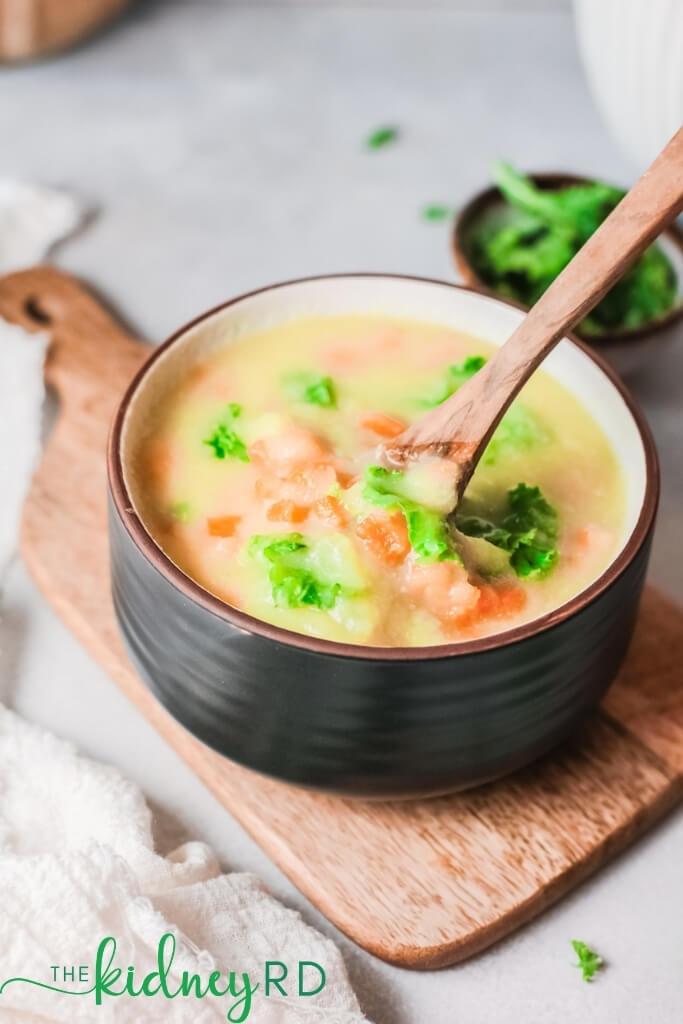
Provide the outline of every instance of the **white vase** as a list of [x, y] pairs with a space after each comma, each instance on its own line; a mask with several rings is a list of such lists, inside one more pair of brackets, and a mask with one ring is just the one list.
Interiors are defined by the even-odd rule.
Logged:
[[607, 124], [618, 143], [640, 171], [647, 166], [683, 122], [683, 0], [574, 0], [574, 14], [579, 45], [588, 79], [596, 101]]

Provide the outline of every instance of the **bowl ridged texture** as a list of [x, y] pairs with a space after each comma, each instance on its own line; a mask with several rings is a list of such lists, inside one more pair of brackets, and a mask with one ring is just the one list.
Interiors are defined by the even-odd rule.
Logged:
[[630, 640], [646, 570], [652, 531], [612, 585], [581, 605], [572, 616], [526, 638], [473, 653], [407, 661], [350, 657], [294, 646], [239, 628], [185, 595], [136, 545], [110, 502], [112, 586], [116, 614], [132, 660], [148, 686], [174, 718], [204, 742], [242, 765], [288, 782], [347, 795], [405, 797], [453, 791], [499, 777], [533, 760], [568, 735], [590, 708], [596, 706], [618, 670]]

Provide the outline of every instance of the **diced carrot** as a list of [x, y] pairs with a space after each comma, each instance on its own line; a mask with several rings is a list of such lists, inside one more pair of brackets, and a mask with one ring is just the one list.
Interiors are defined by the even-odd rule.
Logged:
[[324, 356], [326, 366], [333, 371], [337, 371], [355, 368], [363, 364], [364, 358], [362, 350], [358, 347], [346, 344], [334, 344], [328, 348]]
[[519, 613], [526, 604], [526, 594], [521, 586], [503, 584], [499, 585], [489, 584], [483, 584], [480, 588], [479, 599], [475, 610], [476, 618], [510, 617]]
[[308, 509], [316, 500], [325, 496], [338, 482], [337, 474], [333, 466], [327, 462], [315, 462], [310, 464], [294, 468], [288, 472], [270, 473], [264, 468], [261, 475], [257, 477], [254, 483], [254, 495], [263, 502], [274, 502], [285, 501]]
[[329, 525], [339, 528], [345, 527], [348, 520], [347, 514], [343, 506], [337, 497], [333, 496], [326, 496], [319, 499], [314, 503], [313, 508], [314, 513], [322, 520]]
[[337, 341], [329, 345], [323, 355], [325, 364], [331, 371], [341, 371], [382, 364], [388, 359], [395, 358], [400, 354], [403, 343], [403, 337], [401, 333], [392, 329], [382, 329], [373, 331], [355, 343], [341, 342]]
[[480, 585], [479, 592], [479, 598], [476, 607], [476, 618], [489, 618], [499, 613], [501, 603], [498, 590], [493, 586], [489, 584]]
[[285, 499], [276, 502], [270, 506], [267, 512], [267, 518], [272, 521], [282, 521], [290, 523], [301, 523], [308, 517], [309, 509], [305, 506], [295, 504], [293, 501]]
[[613, 538], [612, 534], [604, 528], [598, 525], [590, 524], [577, 531], [574, 537], [574, 550], [573, 554], [583, 554], [587, 553], [592, 554], [606, 550], [612, 542]]
[[233, 536], [241, 517], [227, 515], [225, 516], [207, 518], [207, 527], [209, 535], [224, 538]]
[[313, 462], [318, 462], [326, 455], [323, 446], [313, 433], [303, 428], [293, 427], [283, 432], [257, 440], [250, 446], [249, 453], [251, 459], [266, 466], [279, 475], [287, 475], [293, 468]]
[[343, 488], [347, 489], [357, 482], [360, 478], [358, 474], [339, 469], [337, 469], [336, 472], [338, 484]]
[[266, 476], [256, 478], [253, 489], [255, 497], [262, 501], [264, 501], [276, 499], [280, 491], [281, 480], [273, 477]]
[[387, 414], [380, 412], [370, 412], [362, 415], [360, 419], [360, 426], [382, 437], [391, 438], [396, 436], [402, 432], [405, 428], [406, 424], [400, 420]]
[[526, 593], [522, 587], [513, 585], [502, 588], [500, 594], [501, 607], [502, 613], [506, 616], [513, 616], [519, 613], [526, 605], [527, 597]]
[[337, 482], [337, 475], [333, 466], [326, 462], [316, 462], [294, 470], [282, 483], [282, 491], [289, 498], [301, 504], [310, 504], [319, 497], [324, 497]]
[[407, 591], [418, 606], [426, 609], [444, 624], [462, 623], [473, 615], [480, 598], [479, 589], [469, 581], [466, 570], [455, 561], [447, 561], [424, 564], [415, 563], [411, 565], [406, 587]]
[[356, 527], [356, 533], [361, 542], [368, 551], [385, 564], [394, 565], [404, 560], [411, 548], [404, 516], [400, 513], [388, 514], [371, 514], [360, 520]]

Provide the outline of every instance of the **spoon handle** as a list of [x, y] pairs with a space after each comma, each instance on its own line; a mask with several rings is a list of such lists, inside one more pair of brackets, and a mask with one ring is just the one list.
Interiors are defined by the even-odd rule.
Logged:
[[681, 127], [637, 183], [620, 202], [548, 288], [506, 342], [478, 373], [445, 402], [425, 414], [385, 447], [383, 455], [388, 465], [399, 466], [430, 452], [458, 463], [462, 469], [456, 487], [460, 497], [488, 441], [506, 410], [529, 377], [562, 336], [589, 312], [632, 263], [683, 208], [683, 131]]

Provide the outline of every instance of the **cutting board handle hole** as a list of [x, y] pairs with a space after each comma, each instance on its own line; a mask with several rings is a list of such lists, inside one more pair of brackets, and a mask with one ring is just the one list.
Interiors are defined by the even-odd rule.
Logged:
[[43, 326], [48, 326], [52, 324], [52, 318], [43, 308], [38, 298], [34, 296], [29, 296], [25, 301], [24, 306], [24, 310], [27, 316], [38, 325]]

